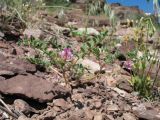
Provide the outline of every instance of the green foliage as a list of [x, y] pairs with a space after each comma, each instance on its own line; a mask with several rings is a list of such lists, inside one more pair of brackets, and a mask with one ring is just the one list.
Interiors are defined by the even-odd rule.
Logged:
[[132, 76], [131, 81], [130, 80], [132, 87], [133, 85], [134, 90], [139, 92], [139, 96], [140, 95], [146, 98], [151, 98], [151, 81], [149, 77], [147, 77], [143, 78], [143, 79], [138, 76]]
[[98, 35], [92, 37], [88, 36], [87, 38], [88, 38], [86, 42], [83, 45], [82, 43], [81, 49], [81, 53], [78, 55], [82, 55], [79, 57], [83, 57], [82, 58], [88, 55], [90, 56], [94, 56], [99, 63], [100, 65], [100, 69], [101, 67], [100, 71], [102, 71], [103, 67], [106, 63], [108, 64], [113, 63], [116, 58], [116, 55], [118, 54], [112, 54], [111, 52], [111, 48], [110, 50], [106, 42], [106, 36], [108, 36], [108, 31], [106, 30], [102, 32]]
[[[39, 51], [38, 55], [34, 56], [36, 57], [30, 56], [29, 55], [26, 59], [32, 63], [37, 65], [38, 66], [42, 67], [40, 68], [51, 69], [53, 65], [54, 66], [59, 69], [60, 72], [62, 72], [62, 75], [65, 80], [65, 81], [67, 85], [69, 81], [74, 79], [75, 80], [79, 80], [84, 73], [84, 69], [82, 65], [81, 64], [77, 64], [78, 59], [76, 60], [72, 58], [73, 54], [71, 53], [71, 49], [69, 48], [65, 48], [63, 51], [62, 49], [60, 50], [58, 46], [58, 48], [54, 49], [55, 45], [57, 47], [57, 43], [56, 43], [52, 41], [44, 41], [36, 39], [30, 38], [32, 39], [23, 39], [23, 40], [18, 42], [18, 45], [22, 45], [27, 46], [34, 48], [34, 49]], [[52, 46], [53, 50], [51, 51], [48, 50], [49, 45], [50, 46]], [[69, 59], [65, 57], [70, 57]], [[67, 53], [64, 53], [65, 52]]]
[[18, 42], [18, 46], [19, 45], [23, 44], [24, 46], [28, 46], [39, 49], [43, 51], [45, 51], [47, 48], [49, 43], [48, 42], [37, 39], [32, 38], [30, 39], [24, 38], [26, 39], [22, 39], [24, 40]]
[[40, 66], [40, 67], [45, 69], [49, 67], [51, 65], [49, 61], [43, 60], [42, 58], [38, 57], [28, 57], [27, 60], [33, 64]]
[[[138, 92], [139, 94], [140, 95], [148, 99], [149, 97], [150, 99], [155, 97], [153, 94], [153, 89], [155, 81], [157, 81], [157, 74], [154, 79], [150, 74], [154, 67], [156, 65], [160, 66], [159, 63], [159, 61], [157, 57], [157, 53], [155, 49], [154, 51], [155, 52], [151, 54], [150, 49], [149, 49], [145, 40], [144, 36], [147, 36], [147, 40], [150, 37], [152, 37], [156, 30], [156, 29], [151, 19], [147, 17], [145, 18], [141, 18], [136, 27], [135, 34], [134, 38], [133, 39], [136, 47], [135, 50], [131, 51], [129, 51], [127, 55], [127, 59], [129, 59], [133, 61], [132, 75], [131, 84], [133, 86], [134, 90]], [[159, 73], [160, 70], [158, 69], [157, 68], [156, 73]], [[158, 68], [160, 68], [159, 66]]]
[[22, 22], [26, 23], [26, 21], [28, 22], [29, 15], [33, 14], [39, 7], [44, 6], [43, 0], [1, 0], [0, 2], [0, 6], [1, 4], [2, 8], [4, 8], [9, 12], [11, 12], [9, 13], [13, 15], [11, 16], [17, 16]]
[[[146, 28], [147, 34], [148, 35], [151, 37], [152, 35], [153, 37], [153, 35], [156, 30], [155, 26], [154, 25], [151, 18], [149, 17], [144, 17], [146, 18], [142, 17], [140, 20], [139, 27], [142, 28]], [[147, 37], [148, 37], [148, 36], [147, 35]]]
[[105, 4], [104, 7], [104, 12], [107, 18], [109, 18], [110, 22], [113, 28], [114, 26], [115, 28], [116, 22], [117, 20], [115, 19], [117, 19], [114, 12], [108, 4]]
[[149, 52], [144, 53], [141, 57], [137, 57], [138, 55], [138, 51], [135, 50], [135, 51], [130, 52], [129, 51], [128, 56], [134, 63], [132, 71], [133, 71], [131, 81], [130, 81], [135, 91], [139, 92], [139, 96], [140, 95], [146, 98], [151, 98], [152, 94], [151, 90], [152, 86], [152, 82], [151, 77], [148, 73], [151, 71], [149, 70], [148, 69], [148, 64], [152, 65], [156, 64], [150, 59], [149, 60], [150, 56]]

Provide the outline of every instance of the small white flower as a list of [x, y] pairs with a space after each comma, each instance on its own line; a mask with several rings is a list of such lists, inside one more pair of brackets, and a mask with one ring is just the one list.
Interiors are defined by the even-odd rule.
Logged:
[[142, 58], [143, 57], [143, 53], [140, 51], [138, 51], [137, 54], [137, 58]]
[[122, 45], [119, 43], [115, 45], [116, 48], [120, 48]]

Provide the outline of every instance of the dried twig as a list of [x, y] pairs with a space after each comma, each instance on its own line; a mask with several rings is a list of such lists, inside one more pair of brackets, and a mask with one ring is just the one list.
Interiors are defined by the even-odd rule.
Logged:
[[7, 110], [11, 112], [12, 112], [10, 109], [0, 97], [0, 103], [2, 103]]
[[52, 67], [49, 69], [53, 70], [53, 72], [57, 74], [61, 77], [63, 77], [63, 75], [57, 70]]
[[11, 112], [7, 109], [4, 107], [0, 106], [0, 109], [5, 112], [9, 114], [11, 116], [17, 119], [18, 119], [18, 116]]
[[6, 105], [4, 101], [0, 98], [0, 103], [5, 107], [0, 106], [0, 109], [12, 116], [12, 117], [17, 118], [18, 118], [18, 116], [12, 112], [10, 108]]

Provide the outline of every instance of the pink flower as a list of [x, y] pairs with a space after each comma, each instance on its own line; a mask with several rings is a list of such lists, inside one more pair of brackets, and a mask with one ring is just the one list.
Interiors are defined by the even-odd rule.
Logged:
[[67, 61], [69, 61], [73, 59], [73, 55], [72, 50], [71, 48], [65, 48], [64, 50], [59, 53], [61, 58]]
[[124, 68], [129, 69], [127, 70], [132, 70], [134, 64], [133, 61], [129, 60], [128, 60], [124, 62], [123, 67]]

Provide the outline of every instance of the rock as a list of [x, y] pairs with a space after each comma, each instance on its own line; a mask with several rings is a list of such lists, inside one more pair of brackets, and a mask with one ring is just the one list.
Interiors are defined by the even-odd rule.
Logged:
[[[13, 64], [7, 63], [1, 63], [0, 67], [0, 71], [2, 71], [2, 75], [8, 76], [6, 75], [10, 76], [11, 74], [15, 75], [16, 74], [26, 74], [26, 71], [24, 69], [26, 68], [21, 68], [18, 66]], [[6, 73], [3, 72], [7, 71], [6, 72]], [[7, 73], [8, 73], [8, 74], [7, 75]]]
[[10, 60], [7, 61], [10, 61], [6, 63], [6, 61], [2, 61], [0, 65], [0, 75], [11, 76], [17, 74], [26, 74], [26, 72], [33, 73], [37, 72], [36, 71], [36, 66], [33, 64], [32, 64], [25, 60], [19, 59], [14, 59]]
[[116, 86], [121, 89], [126, 91], [130, 93], [134, 90], [133, 89], [130, 83], [129, 82], [129, 81], [122, 79], [124, 80], [120, 80], [118, 81]]
[[15, 75], [15, 73], [11, 71], [4, 70], [0, 70], [0, 76], [11, 76]]
[[3, 34], [0, 30], [0, 41], [4, 36], [4, 32]]
[[118, 81], [111, 76], [109, 76], [105, 79], [107, 79], [107, 85], [111, 87], [116, 85], [117, 82]]
[[98, 109], [102, 106], [102, 102], [101, 101], [98, 101], [94, 102], [94, 105], [96, 109]]
[[[122, 6], [122, 5], [118, 3], [119, 4], [113, 4], [115, 3], [111, 4], [111, 9], [114, 10], [116, 16], [121, 20], [123, 20], [127, 18], [131, 18], [131, 16], [134, 20], [134, 16], [139, 15], [144, 15], [144, 12], [141, 10], [136, 6], [132, 6], [128, 7], [126, 6]], [[131, 15], [132, 13], [132, 17]]]
[[1, 52], [0, 55], [0, 63], [5, 61], [7, 59]]
[[24, 116], [21, 116], [17, 119], [20, 120], [34, 120], [32, 119], [28, 118]]
[[138, 118], [148, 120], [160, 120], [160, 114], [158, 111], [151, 109], [153, 110], [149, 110], [145, 109], [147, 110], [141, 109], [138, 107], [134, 107], [133, 110], [133, 112]]
[[17, 66], [17, 68], [21, 69], [27, 72], [32, 73], [36, 72], [36, 66], [33, 64], [32, 64], [29, 62], [25, 60], [21, 59], [16, 59], [12, 61], [13, 64], [11, 65]]
[[91, 35], [99, 35], [100, 33], [96, 30], [93, 28], [86, 28], [88, 29], [84, 28], [80, 28], [74, 32], [78, 32], [78, 33], [83, 35], [83, 33], [84, 35], [86, 31], [86, 34]]
[[5, 78], [1, 76], [0, 75], [0, 80], [5, 80]]
[[25, 76], [23, 75], [18, 75], [15, 77], [11, 78], [7, 80], [1, 80], [0, 83], [0, 93], [11, 95], [14, 95], [26, 98], [29, 98], [33, 100], [37, 100], [37, 101], [42, 103], [45, 102], [50, 101], [55, 97], [62, 97], [68, 94], [69, 92], [69, 90], [68, 89], [61, 86], [57, 85], [55, 87], [49, 82], [48, 82], [45, 80], [30, 74], [29, 74]]
[[28, 38], [34, 37], [35, 39], [39, 39], [43, 36], [43, 32], [39, 29], [30, 28], [32, 29], [28, 28], [24, 30], [23, 35], [27, 37]]
[[84, 67], [88, 69], [88, 71], [94, 74], [96, 72], [100, 70], [100, 65], [97, 63], [91, 60], [87, 59], [82, 59], [77, 62], [80, 63], [84, 66]]
[[12, 54], [15, 55], [21, 56], [24, 55], [24, 50], [20, 47], [14, 46], [13, 51], [12, 49]]
[[66, 109], [71, 107], [71, 105], [63, 99], [57, 99], [53, 101], [54, 106], [60, 107], [61, 108]]
[[131, 106], [127, 104], [124, 104], [123, 106], [123, 110], [126, 111], [130, 111], [131, 110]]
[[[11, 47], [7, 42], [1, 41], [0, 42], [0, 48], [7, 49], [9, 49]], [[1, 50], [1, 55], [3, 53]]]
[[77, 93], [72, 95], [72, 100], [78, 103], [83, 104], [84, 104], [85, 101], [82, 94], [79, 94]]
[[114, 90], [114, 91], [118, 93], [121, 97], [131, 97], [131, 95], [125, 91], [120, 89], [116, 87], [112, 89]]
[[95, 112], [89, 109], [85, 109], [85, 113], [86, 115], [89, 120], [93, 120], [93, 119]]
[[113, 105], [109, 105], [107, 108], [108, 111], [118, 111], [119, 110], [119, 106], [115, 104], [111, 104]]
[[123, 120], [137, 120], [137, 118], [135, 117], [136, 116], [130, 113], [124, 113], [122, 117], [123, 117]]
[[134, 31], [133, 28], [121, 28], [117, 30], [114, 34], [119, 37], [123, 37], [127, 35], [132, 36], [134, 35]]
[[153, 109], [152, 103], [148, 101], [149, 102], [144, 102], [143, 104], [146, 108], [147, 109]]
[[30, 107], [28, 103], [20, 99], [16, 99], [14, 102], [14, 106], [15, 110], [24, 114], [27, 115], [32, 112], [35, 112], [36, 114], [36, 110], [34, 108]]
[[93, 120], [103, 120], [104, 119], [103, 114], [99, 114], [95, 115]]

